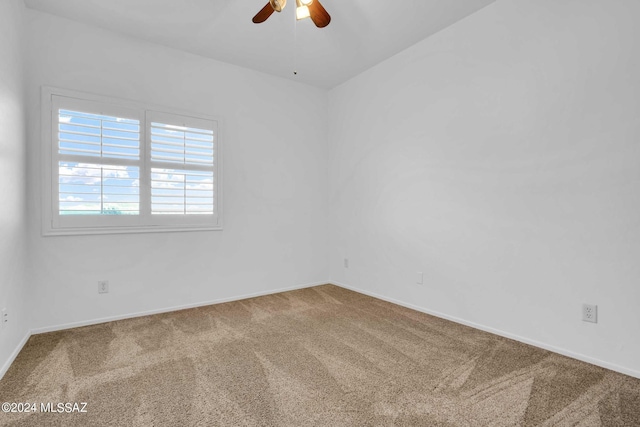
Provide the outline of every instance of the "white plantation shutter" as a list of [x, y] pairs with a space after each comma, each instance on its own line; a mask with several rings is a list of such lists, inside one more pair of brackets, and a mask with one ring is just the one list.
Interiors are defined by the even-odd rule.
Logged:
[[[214, 166], [214, 139], [213, 130], [189, 128], [161, 123], [151, 122], [151, 157], [152, 161], [175, 163], [186, 165], [204, 165], [210, 167]], [[213, 128], [213, 123], [209, 124]]]
[[168, 169], [152, 168], [151, 175], [152, 195], [151, 200], [152, 214], [197, 214], [214, 215], [214, 208], [213, 171], [203, 171]]
[[43, 216], [43, 234], [94, 234], [120, 232], [199, 230], [221, 229], [219, 168], [220, 154], [218, 119], [150, 110], [139, 104], [72, 92], [44, 88], [43, 93], [43, 124], [50, 122], [51, 134], [44, 139], [46, 168], [50, 170], [44, 188], [51, 187], [51, 195], [45, 198], [45, 205], [49, 207]]
[[58, 116], [58, 130], [59, 154], [65, 154], [98, 157], [118, 158], [134, 160], [138, 160], [140, 156], [140, 125], [139, 120], [74, 111], [60, 108]]
[[108, 225], [123, 227], [133, 226], [139, 224], [140, 204], [141, 137], [141, 111], [112, 105], [104, 105], [93, 101], [61, 96], [52, 96], [52, 133], [55, 153], [52, 168], [53, 209], [52, 226], [62, 229], [81, 227], [98, 227]]
[[105, 165], [101, 164], [60, 161], [58, 165], [59, 175], [59, 215], [138, 215], [140, 211], [139, 206], [139, 168], [134, 166]]
[[151, 215], [198, 215], [216, 217], [216, 171], [217, 123], [211, 120], [152, 111], [148, 111], [146, 117], [149, 124], [149, 132], [151, 167]]

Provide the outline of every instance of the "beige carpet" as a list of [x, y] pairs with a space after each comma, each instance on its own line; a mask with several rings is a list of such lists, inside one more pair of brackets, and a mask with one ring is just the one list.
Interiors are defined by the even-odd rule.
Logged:
[[193, 426], [315, 426], [389, 426], [393, 425], [440, 426], [640, 426], [640, 380], [430, 316], [334, 286], [323, 286], [211, 306], [32, 336], [0, 384], [0, 401], [45, 403], [87, 402], [86, 413], [0, 414], [0, 424], [15, 426]]

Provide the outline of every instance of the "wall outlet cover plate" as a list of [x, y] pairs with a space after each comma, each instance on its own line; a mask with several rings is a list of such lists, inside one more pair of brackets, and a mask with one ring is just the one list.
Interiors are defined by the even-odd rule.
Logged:
[[586, 322], [597, 323], [597, 305], [583, 304], [582, 315], [582, 320]]

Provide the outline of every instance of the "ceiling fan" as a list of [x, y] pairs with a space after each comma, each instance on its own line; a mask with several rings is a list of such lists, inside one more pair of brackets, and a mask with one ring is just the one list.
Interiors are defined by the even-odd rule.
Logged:
[[[316, 26], [320, 28], [326, 27], [331, 22], [331, 17], [322, 5], [319, 0], [296, 0], [296, 19], [301, 20], [310, 17]], [[271, 0], [253, 17], [252, 21], [257, 24], [266, 21], [274, 11], [281, 12], [286, 5], [287, 0]]]

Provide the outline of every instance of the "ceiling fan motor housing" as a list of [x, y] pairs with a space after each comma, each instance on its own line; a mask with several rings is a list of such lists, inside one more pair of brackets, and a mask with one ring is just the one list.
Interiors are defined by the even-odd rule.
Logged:
[[280, 12], [286, 5], [286, 0], [269, 0], [272, 7], [275, 11]]

